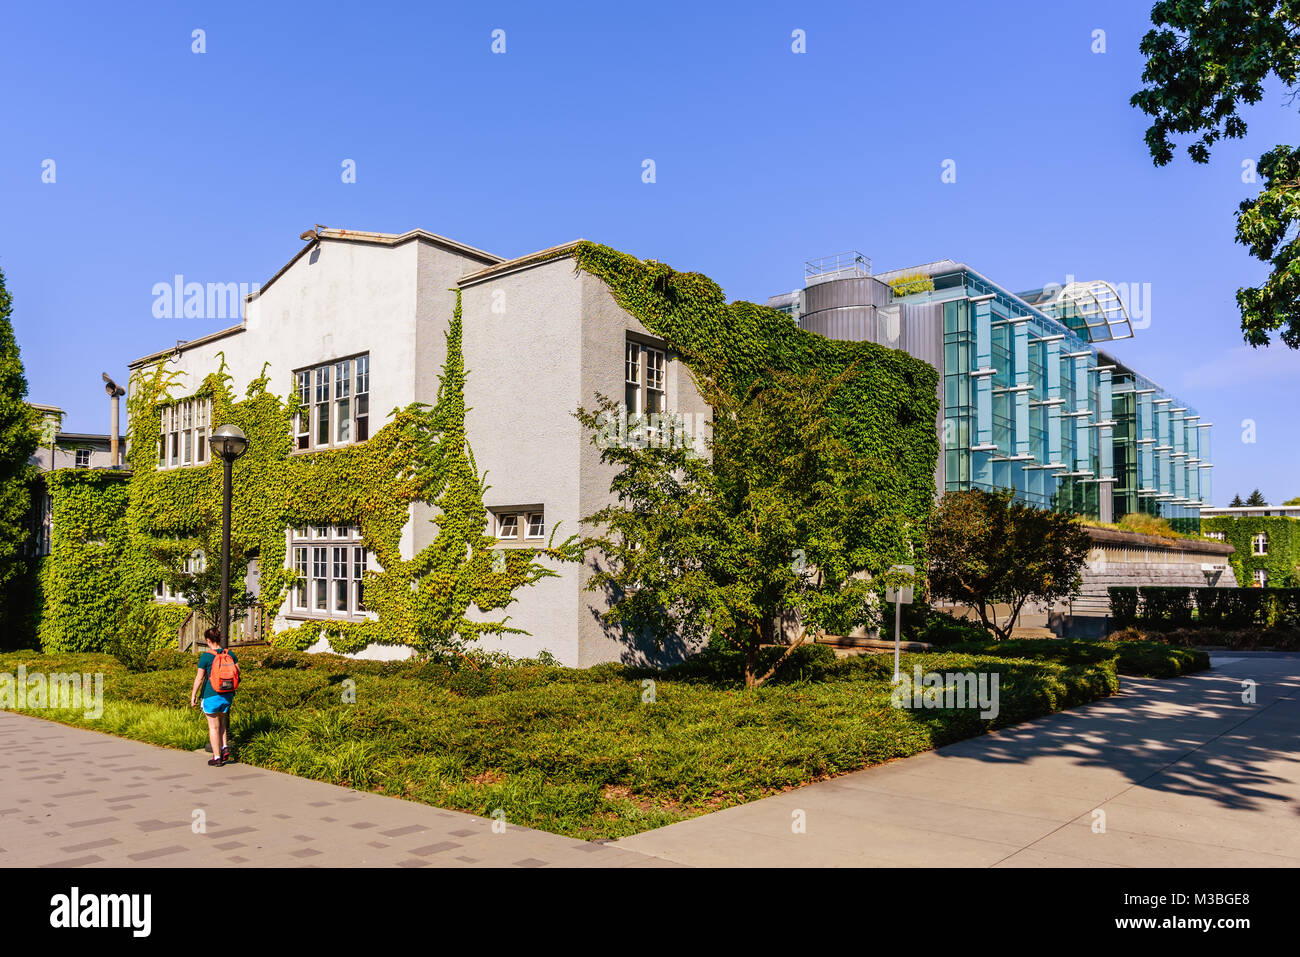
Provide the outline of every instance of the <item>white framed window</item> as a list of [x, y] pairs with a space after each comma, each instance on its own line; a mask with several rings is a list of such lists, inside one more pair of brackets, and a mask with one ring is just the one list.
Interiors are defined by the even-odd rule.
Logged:
[[1267, 587], [1268, 583], [1268, 575], [1266, 569], [1256, 569], [1253, 574], [1254, 584], [1259, 587]]
[[295, 448], [300, 451], [338, 447], [367, 440], [369, 436], [369, 402], [370, 380], [369, 357], [365, 354], [295, 371], [295, 380], [299, 403], [303, 406], [294, 423]]
[[308, 610], [308, 547], [301, 545], [292, 545], [293, 567], [296, 578], [293, 591], [292, 610], [304, 612]]
[[545, 538], [546, 532], [546, 522], [543, 506], [534, 504], [489, 508], [489, 533], [503, 543], [519, 543], [530, 542], [534, 548], [537, 542]]
[[291, 612], [298, 617], [340, 619], [354, 619], [365, 617], [364, 592], [364, 574], [370, 563], [360, 528], [352, 526], [311, 526], [289, 530], [289, 556], [296, 579], [291, 594]]
[[1269, 552], [1268, 537], [1266, 533], [1261, 532], [1253, 536], [1252, 543], [1252, 554], [1256, 556], [1267, 556]]
[[629, 416], [639, 415], [643, 408], [642, 404], [640, 362], [640, 347], [638, 343], [629, 340], [626, 344], [625, 351], [625, 407]]
[[88, 449], [75, 449], [75, 468], [89, 468], [91, 463], [91, 451]]
[[625, 346], [625, 407], [629, 417], [647, 414], [663, 413], [667, 407], [666, 387], [668, 356], [664, 350], [627, 339]]
[[[196, 549], [183, 560], [182, 571], [184, 575], [189, 576], [206, 570], [206, 556], [202, 549]], [[179, 603], [186, 600], [183, 594], [176, 591], [166, 582], [160, 581], [155, 584], [154, 591], [155, 599], [162, 602]]]
[[1226, 533], [1219, 531], [1205, 532], [1205, 537], [1219, 541], [1226, 541]]
[[294, 423], [295, 441], [295, 449], [304, 450], [310, 448], [311, 396], [311, 374], [308, 370], [295, 372], [296, 388], [298, 401], [303, 409], [296, 414]]
[[645, 412], [650, 413], [662, 413], [666, 407], [666, 356], [662, 350], [643, 348], [643, 354], [645, 362], [646, 390]]
[[170, 468], [208, 465], [208, 440], [211, 424], [211, 398], [191, 398], [177, 401], [162, 408], [161, 413], [157, 464], [159, 468]]

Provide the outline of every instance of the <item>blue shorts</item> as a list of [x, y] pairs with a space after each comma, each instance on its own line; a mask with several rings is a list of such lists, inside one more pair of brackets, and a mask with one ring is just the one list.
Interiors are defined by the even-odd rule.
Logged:
[[201, 701], [202, 709], [205, 714], [212, 715], [223, 713], [228, 713], [233, 699], [233, 693], [227, 693], [225, 694], [215, 694], [203, 697]]

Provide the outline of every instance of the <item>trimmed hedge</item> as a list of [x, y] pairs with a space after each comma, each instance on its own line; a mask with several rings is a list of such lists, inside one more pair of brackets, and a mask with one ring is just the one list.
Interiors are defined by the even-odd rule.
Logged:
[[1140, 626], [1151, 631], [1164, 631], [1194, 628], [1237, 630], [1251, 628], [1300, 627], [1300, 588], [1229, 588], [1146, 586], [1139, 587], [1111, 586], [1109, 590], [1113, 622], [1120, 628]]
[[945, 650], [971, 654], [995, 654], [1001, 657], [1054, 661], [1071, 666], [1087, 666], [1113, 661], [1118, 673], [1136, 677], [1168, 678], [1209, 669], [1209, 656], [1205, 652], [1172, 646], [1168, 643], [1136, 639], [1100, 642], [1087, 640], [1027, 639], [1000, 641], [968, 642]]

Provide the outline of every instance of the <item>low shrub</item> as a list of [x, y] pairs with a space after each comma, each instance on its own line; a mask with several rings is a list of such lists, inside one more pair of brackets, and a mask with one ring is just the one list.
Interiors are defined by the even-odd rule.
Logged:
[[986, 640], [990, 637], [987, 629], [977, 622], [966, 619], [960, 619], [948, 613], [934, 609], [929, 609], [922, 628], [909, 639], [924, 642], [937, 646], [947, 646], [967, 642], [978, 642]]
[[[727, 642], [713, 642], [700, 652], [661, 673], [665, 679], [701, 682], [717, 684], [743, 683], [744, 663], [742, 654]], [[795, 649], [768, 680], [767, 684], [825, 680], [840, 670], [840, 661], [828, 645], [808, 642]], [[762, 648], [759, 655], [759, 674], [763, 674], [777, 662], [786, 651], [784, 647], [774, 646]], [[658, 674], [648, 669], [645, 674]]]

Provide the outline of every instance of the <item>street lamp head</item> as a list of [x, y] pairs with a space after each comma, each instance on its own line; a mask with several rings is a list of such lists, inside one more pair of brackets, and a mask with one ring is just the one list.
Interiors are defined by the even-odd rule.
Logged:
[[213, 451], [222, 459], [232, 462], [244, 454], [248, 448], [249, 442], [242, 430], [237, 425], [228, 424], [219, 427], [212, 433], [209, 443]]

